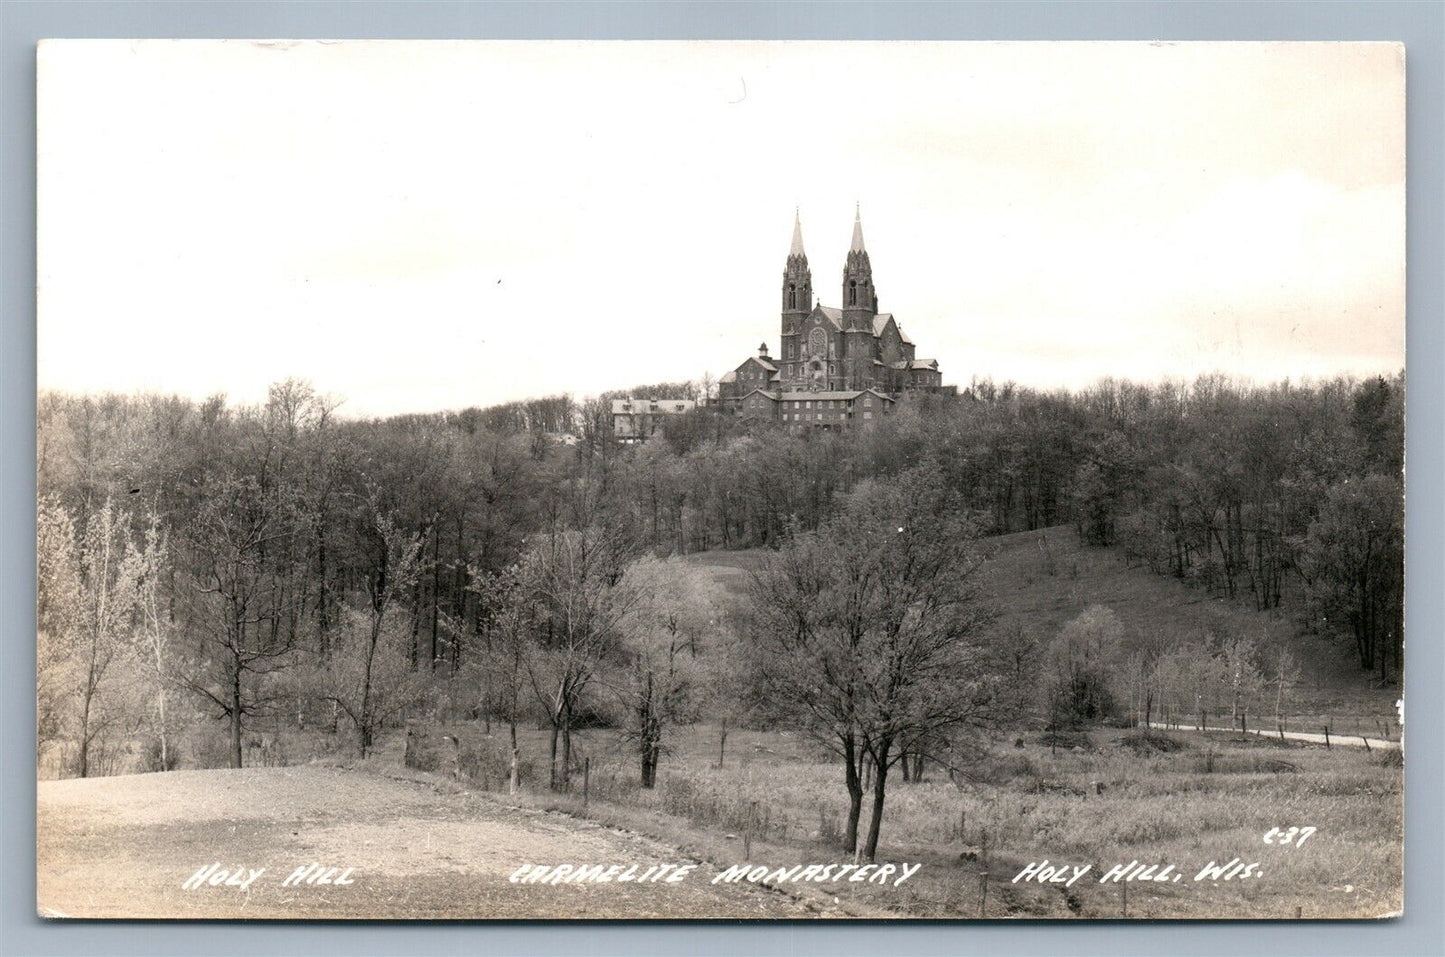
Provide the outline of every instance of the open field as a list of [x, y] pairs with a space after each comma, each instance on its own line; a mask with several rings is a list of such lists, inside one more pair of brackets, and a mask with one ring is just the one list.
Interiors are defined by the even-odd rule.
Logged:
[[[526, 862], [683, 863], [676, 850], [644, 837], [529, 808], [510, 808], [443, 782], [331, 767], [314, 766], [183, 772], [40, 783], [38, 790], [37, 906], [42, 917], [466, 919], [663, 917], [746, 918], [815, 916], [825, 912], [763, 887], [712, 887], [706, 867], [699, 878], [680, 883], [542, 887], [511, 884], [507, 875]], [[223, 885], [183, 890], [187, 878], [214, 862], [227, 869], [265, 870], [247, 889]], [[282, 886], [293, 869], [313, 863], [354, 869], [349, 884]]]
[[[932, 767], [920, 784], [891, 777], [878, 860], [924, 862], [920, 873], [899, 891], [849, 884], [851, 898], [904, 915], [944, 917], [1120, 917], [1125, 905], [1119, 886], [1097, 878], [1120, 863], [1174, 864], [1181, 881], [1128, 885], [1127, 916], [1165, 918], [1379, 917], [1401, 908], [1403, 771], [1390, 756], [1237, 734], [1177, 732], [1142, 741], [1137, 733], [1106, 729], [1065, 737], [1052, 749], [1047, 735], [1031, 735], [988, 749], [956, 783]], [[751, 835], [751, 859], [781, 866], [839, 860], [837, 838], [846, 808], [842, 768], [803, 738], [779, 732], [731, 732], [723, 768], [717, 767], [718, 739], [716, 728], [694, 726], [673, 736], [654, 791], [638, 789], [636, 763], [612, 731], [579, 734], [577, 758], [589, 764], [587, 816], [661, 838], [701, 858], [729, 864], [743, 859], [745, 835]], [[1010, 882], [1031, 861], [1092, 865], [1090, 874], [1070, 888]], [[545, 793], [545, 780], [519, 799], [528, 805], [584, 813], [580, 773], [568, 796]], [[1260, 877], [1195, 882], [1202, 867], [1235, 859], [1260, 863]], [[1315, 827], [1317, 833], [1298, 849], [1263, 842], [1273, 827]], [[545, 754], [546, 734], [530, 729], [521, 746], [535, 758]], [[448, 729], [468, 741], [481, 731], [465, 724]]]
[[[38, 906], [48, 916], [520, 918], [525, 917], [861, 917], [1206, 918], [1379, 917], [1401, 909], [1402, 773], [1382, 755], [1221, 734], [1176, 733], [1147, 740], [1116, 729], [1074, 736], [1051, 748], [1046, 736], [992, 749], [973, 765], [981, 783], [928, 771], [924, 781], [891, 785], [878, 861], [921, 863], [916, 876], [900, 888], [848, 882], [785, 888], [711, 885], [718, 870], [745, 861], [774, 867], [849, 861], [836, 844], [844, 807], [841, 769], [802, 739], [778, 732], [732, 732], [722, 768], [718, 768], [716, 728], [695, 726], [674, 736], [654, 791], [637, 788], [635, 764], [611, 731], [582, 732], [577, 753], [590, 769], [585, 804], [581, 774], [569, 794], [553, 794], [534, 781], [518, 796], [483, 791], [476, 781], [402, 769], [400, 735], [357, 770], [325, 765], [174, 773], [41, 783], [39, 790]], [[521, 863], [703, 861], [697, 875], [678, 885], [521, 887], [506, 880]], [[211, 862], [267, 870], [251, 888], [181, 889], [187, 877]], [[283, 888], [284, 874], [312, 862], [357, 869], [349, 886]], [[1011, 881], [1026, 865], [1041, 861], [1091, 869], [1071, 887]], [[1099, 883], [1104, 871], [1131, 862], [1174, 865], [1180, 881]], [[1256, 877], [1195, 881], [1202, 867], [1235, 859], [1258, 864]], [[1274, 827], [1314, 827], [1317, 833], [1297, 849], [1263, 842]], [[545, 734], [529, 729], [522, 746], [533, 757], [543, 754]], [[471, 744], [482, 738], [480, 726], [449, 728]]]

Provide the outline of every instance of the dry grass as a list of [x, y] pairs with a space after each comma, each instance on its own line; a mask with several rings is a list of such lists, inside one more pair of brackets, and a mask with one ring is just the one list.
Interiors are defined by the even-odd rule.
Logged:
[[[934, 767], [920, 784], [890, 778], [879, 859], [927, 864], [902, 893], [861, 885], [846, 888], [856, 902], [921, 917], [977, 917], [984, 871], [989, 873], [988, 916], [1118, 917], [1124, 904], [1118, 885], [1098, 883], [1098, 876], [1117, 863], [1173, 863], [1184, 878], [1167, 884], [1130, 884], [1127, 903], [1129, 917], [1194, 918], [1341, 917], [1376, 917], [1401, 908], [1402, 770], [1363, 750], [1326, 749], [1235, 735], [1177, 733], [1143, 753], [1124, 731], [1096, 730], [1091, 750], [1057, 750], [1032, 740], [1023, 747], [1002, 746], [981, 756], [972, 770], [988, 784], [952, 783]], [[721, 865], [741, 862], [746, 834], [756, 861], [780, 865], [845, 859], [837, 844], [846, 808], [841, 767], [799, 737], [772, 732], [732, 732], [725, 767], [716, 767], [717, 730], [700, 726], [675, 734], [654, 790], [639, 789], [635, 763], [609, 731], [580, 734], [577, 755], [590, 761], [586, 815], [658, 837]], [[1028, 862], [1047, 858], [1054, 863], [1091, 864], [1092, 874], [1065, 893], [1056, 887], [1008, 883]], [[1260, 862], [1260, 878], [1216, 882], [1192, 880], [1203, 866], [1236, 858]], [[583, 814], [580, 774], [568, 795], [548, 794], [534, 786], [521, 802]], [[1315, 826], [1319, 832], [1299, 849], [1263, 843], [1271, 827]], [[542, 755], [546, 736], [534, 730], [523, 736], [523, 749]]]
[[[321, 767], [190, 772], [42, 784], [42, 899], [68, 914], [225, 917], [226, 901], [177, 893], [180, 871], [214, 859], [250, 858], [276, 869], [321, 856], [366, 868], [369, 893], [318, 898], [251, 897], [243, 916], [552, 916], [559, 903], [493, 884], [521, 857], [543, 863], [570, 862], [585, 842], [627, 832], [655, 840], [651, 857], [680, 853], [713, 865], [823, 863], [847, 859], [837, 844], [845, 809], [841, 767], [802, 737], [776, 732], [734, 731], [723, 767], [716, 766], [717, 730], [701, 725], [673, 735], [655, 790], [638, 788], [636, 762], [615, 733], [596, 729], [578, 734], [577, 758], [589, 768], [585, 806], [580, 774], [567, 795], [548, 792], [536, 769], [545, 767], [547, 733], [529, 728], [520, 741], [534, 771], [523, 794], [506, 796], [502, 780], [448, 782], [414, 771], [415, 785], [382, 783], [402, 771], [403, 735], [395, 734], [353, 773]], [[1179, 883], [1128, 885], [1128, 916], [1161, 918], [1376, 917], [1401, 908], [1402, 769], [1384, 755], [1223, 734], [1157, 734], [1098, 729], [1055, 753], [1037, 737], [1005, 741], [977, 757], [957, 786], [932, 766], [919, 784], [891, 778], [879, 860], [921, 862], [924, 868], [901, 890], [864, 884], [791, 888], [802, 914], [978, 917], [987, 873], [986, 917], [1120, 917], [1124, 891], [1096, 878], [1117, 863], [1172, 863], [1185, 875]], [[699, 897], [668, 901], [590, 892], [567, 899], [570, 916], [670, 916], [769, 912], [767, 895], [720, 896], [698, 886]], [[1091, 864], [1092, 874], [1070, 888], [1009, 882], [1027, 863], [1045, 859], [1057, 864]], [[1261, 878], [1215, 882], [1192, 880], [1202, 866], [1235, 858], [1261, 862]], [[1271, 827], [1314, 826], [1318, 833], [1301, 849], [1264, 844]], [[583, 838], [569, 825], [513, 815], [559, 810], [604, 826]], [[479, 725], [448, 728], [473, 745], [486, 741]], [[115, 886], [104, 875], [123, 872], [135, 879]]]

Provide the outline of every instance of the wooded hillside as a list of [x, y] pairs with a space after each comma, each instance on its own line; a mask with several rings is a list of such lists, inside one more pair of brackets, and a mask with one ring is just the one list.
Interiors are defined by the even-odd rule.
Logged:
[[[976, 381], [959, 399], [918, 398], [862, 435], [794, 436], [702, 409], [671, 419], [663, 437], [630, 449], [612, 441], [606, 396], [579, 404], [563, 396], [489, 409], [356, 421], [304, 382], [279, 382], [261, 407], [159, 396], [40, 396], [37, 429], [40, 761], [57, 773], [86, 775], [127, 768], [241, 764], [277, 721], [339, 729], [364, 753], [378, 730], [425, 706], [505, 720], [543, 719], [558, 738], [553, 773], [566, 781], [568, 733], [590, 722], [634, 723], [643, 747], [666, 721], [720, 720], [719, 704], [696, 690], [733, 667], [725, 654], [698, 656], [698, 637], [727, 633], [705, 583], [691, 583], [662, 560], [701, 551], [780, 546], [836, 520], [852, 493], [926, 465], [986, 544], [989, 536], [1069, 524], [1082, 547], [1118, 549], [1127, 561], [1244, 608], [1274, 610], [1380, 681], [1395, 681], [1401, 665], [1403, 572], [1403, 378], [1247, 386], [1216, 378], [1146, 387], [1108, 380], [1080, 393], [1046, 393]], [[225, 728], [224, 740], [185, 734], [195, 727]], [[1265, 636], [1256, 656], [1277, 659]]]

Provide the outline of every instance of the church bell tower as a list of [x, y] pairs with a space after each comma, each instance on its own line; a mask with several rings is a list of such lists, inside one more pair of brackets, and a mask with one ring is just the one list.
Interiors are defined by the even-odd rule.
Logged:
[[799, 217], [795, 210], [795, 221], [791, 244], [784, 271], [782, 285], [782, 305], [780, 358], [785, 360], [800, 358], [801, 326], [813, 307], [810, 269], [804, 250]]
[[877, 311], [877, 297], [873, 282], [869, 257], [864, 245], [860, 211], [855, 208], [855, 221], [843, 276], [842, 297], [845, 330], [871, 329], [872, 320]]
[[872, 276], [871, 263], [864, 244], [859, 210], [855, 209], [855, 220], [849, 249], [845, 263], [842, 293], [843, 329], [841, 357], [842, 384], [845, 389], [865, 389], [877, 384], [872, 361], [877, 358], [873, 330], [873, 322], [878, 302]]

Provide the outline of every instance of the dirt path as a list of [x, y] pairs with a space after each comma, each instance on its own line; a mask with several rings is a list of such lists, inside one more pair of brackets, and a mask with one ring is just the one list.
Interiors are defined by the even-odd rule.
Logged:
[[[508, 807], [422, 780], [402, 780], [332, 767], [307, 767], [198, 771], [39, 783], [38, 788], [38, 909], [42, 916], [164, 918], [706, 918], [816, 917], [820, 914], [782, 893], [752, 886], [712, 886], [713, 868], [699, 865], [682, 883], [543, 886], [512, 884], [507, 878], [523, 864], [683, 864], [692, 862], [662, 843], [560, 815]], [[245, 890], [224, 884], [183, 890], [187, 878], [215, 862], [223, 869], [265, 870]], [[282, 886], [294, 869], [311, 864], [351, 869], [350, 884]]]
[[[1331, 734], [1327, 739], [1323, 733], [1284, 731], [1282, 735], [1284, 739], [1311, 743], [1336, 745], [1348, 747], [1363, 747], [1375, 750], [1397, 750], [1401, 746], [1399, 741], [1357, 735]], [[1186, 724], [1181, 728], [1175, 728], [1160, 722], [1151, 722], [1149, 727], [1161, 730], [1178, 730], [1198, 732], [1197, 726]], [[1282, 736], [1278, 730], [1250, 728], [1245, 733], [1274, 738]], [[1216, 732], [1228, 734], [1241, 733], [1238, 728], [1223, 728], [1210, 726], [1204, 729], [1209, 732]]]

